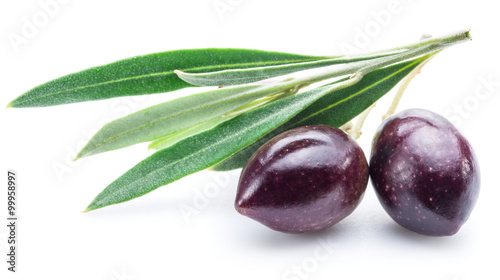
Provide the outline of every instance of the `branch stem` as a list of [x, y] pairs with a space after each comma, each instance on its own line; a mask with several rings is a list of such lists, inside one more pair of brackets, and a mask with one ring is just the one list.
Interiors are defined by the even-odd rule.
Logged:
[[451, 34], [451, 35], [441, 37], [425, 39], [413, 44], [393, 49], [380, 51], [374, 54], [380, 54], [397, 50], [402, 50], [402, 51], [390, 56], [386, 56], [369, 60], [326, 67], [328, 69], [324, 72], [294, 79], [285, 83], [291, 86], [298, 86], [300, 87], [314, 83], [333, 78], [356, 73], [362, 72], [365, 74], [377, 69], [410, 59], [429, 54], [433, 55], [439, 51], [444, 49], [452, 45], [471, 40], [468, 30]]

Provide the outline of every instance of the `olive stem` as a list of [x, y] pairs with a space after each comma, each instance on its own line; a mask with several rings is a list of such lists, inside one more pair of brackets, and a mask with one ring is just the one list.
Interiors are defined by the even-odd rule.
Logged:
[[371, 110], [375, 107], [376, 107], [376, 103], [373, 103], [371, 106], [366, 109], [359, 115], [358, 120], [357, 120], [355, 125], [349, 130], [348, 134], [355, 139], [357, 139], [361, 136], [362, 132], [361, 130], [365, 121]]
[[425, 60], [414, 69], [403, 79], [391, 104], [386, 113], [382, 116], [382, 120], [384, 120], [393, 114], [394, 114], [397, 108], [402, 97], [408, 86], [415, 76], [419, 74], [424, 65], [430, 61], [434, 56], [434, 55]]

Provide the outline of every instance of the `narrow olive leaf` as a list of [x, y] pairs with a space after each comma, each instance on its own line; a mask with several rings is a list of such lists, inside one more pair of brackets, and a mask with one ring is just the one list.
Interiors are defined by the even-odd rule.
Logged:
[[217, 125], [234, 117], [238, 116], [247, 112], [266, 105], [277, 100], [290, 96], [297, 92], [293, 90], [281, 94], [265, 96], [265, 97], [255, 100], [240, 107], [209, 120], [201, 123], [189, 128], [183, 130], [155, 140], [149, 144], [148, 149], [154, 149], [159, 150], [170, 146], [181, 140], [202, 132], [211, 128]]
[[358, 83], [350, 87], [329, 94], [321, 98], [296, 116], [257, 141], [229, 157], [211, 168], [212, 170], [221, 171], [227, 171], [243, 167], [251, 156], [257, 149], [271, 138], [284, 131], [297, 127], [308, 125], [316, 125], [323, 124], [338, 127], [342, 125], [358, 115], [388, 92], [402, 79], [416, 67], [432, 55], [431, 54], [374, 71], [368, 74]]
[[189, 49], [163, 52], [139, 56], [92, 68], [58, 78], [36, 87], [23, 94], [11, 102], [7, 107], [39, 107], [105, 99], [117, 97], [168, 92], [192, 86], [182, 80], [174, 73], [175, 69], [195, 73], [200, 73], [218, 71], [228, 69], [241, 69], [245, 68], [300, 63], [328, 59], [332, 57], [302, 55], [268, 51], [241, 49]]
[[[255, 100], [217, 117], [176, 133], [170, 134], [168, 136], [156, 139], [147, 147], [150, 149], [154, 149], [159, 150], [170, 146], [183, 139], [202, 132], [230, 119], [255, 109], [266, 105], [270, 103], [287, 97], [297, 93], [298, 88], [293, 88], [287, 91], [269, 95], [263, 97]], [[343, 80], [347, 80], [348, 78]]]
[[255, 100], [233, 110], [228, 112], [223, 115], [219, 116], [189, 128], [176, 133], [170, 134], [168, 136], [157, 139], [152, 142], [148, 147], [150, 149], [154, 149], [158, 150], [170, 146], [183, 139], [194, 135], [200, 133], [234, 117], [238, 116], [247, 112], [266, 105], [267, 104], [292, 95], [298, 92], [296, 89], [291, 89], [293, 90], [286, 91], [279, 94], [269, 95]]
[[307, 62], [281, 65], [240, 69], [234, 69], [203, 73], [188, 73], [178, 70], [174, 72], [183, 80], [193, 85], [200, 86], [223, 86], [236, 85], [250, 83], [270, 78], [284, 75], [300, 71], [339, 64], [344, 64], [373, 59], [400, 54], [401, 50], [368, 56], [360, 56], [344, 57]]
[[223, 117], [234, 117], [242, 114], [254, 109], [264, 106], [269, 103], [282, 99], [295, 94], [301, 89], [301, 86], [294, 86], [292, 88], [269, 95], [263, 97], [255, 100], [237, 108], [231, 111], [224, 114]]
[[181, 140], [200, 133], [207, 130], [212, 128], [221, 123], [228, 120], [232, 117], [218, 116], [217, 117], [201, 123], [189, 128], [183, 130], [176, 133], [170, 134], [168, 136], [156, 139], [148, 145], [148, 148], [158, 150], [171, 146]]
[[78, 153], [77, 158], [118, 149], [139, 143], [150, 141], [160, 138], [165, 138], [208, 120], [223, 122], [228, 119], [221, 118], [215, 118], [240, 107], [254, 100], [274, 92], [277, 89], [268, 85], [244, 85], [239, 87], [217, 89], [212, 91], [195, 94], [173, 100], [150, 107], [108, 123], [92, 137], [85, 147]]
[[167, 184], [193, 173], [207, 168], [217, 163], [255, 141], [285, 122], [318, 99], [328, 93], [353, 84], [359, 81], [361, 77], [356, 77], [342, 83], [316, 89], [282, 99], [246, 113], [222, 123], [211, 129], [178, 142], [172, 146], [158, 151], [138, 164], [108, 186], [95, 198], [85, 211], [88, 211], [127, 201], [150, 192], [159, 187]]

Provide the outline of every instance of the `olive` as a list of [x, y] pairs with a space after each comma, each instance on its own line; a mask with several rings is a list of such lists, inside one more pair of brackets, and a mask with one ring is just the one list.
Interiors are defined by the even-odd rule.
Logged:
[[370, 177], [380, 202], [392, 219], [405, 228], [418, 233], [431, 236], [447, 236], [455, 234], [469, 217], [478, 197], [480, 186], [479, 166], [470, 143], [464, 137], [448, 120], [437, 114], [423, 109], [410, 109], [392, 116], [383, 122], [374, 137], [370, 162]]
[[368, 183], [369, 176], [368, 163], [362, 150], [353, 139], [340, 129], [324, 125], [298, 127], [282, 133], [271, 139], [257, 150], [243, 168], [240, 178], [235, 203], [235, 207], [238, 212], [263, 224], [277, 231], [292, 233], [313, 232], [327, 228], [337, 223], [352, 213], [361, 200]]

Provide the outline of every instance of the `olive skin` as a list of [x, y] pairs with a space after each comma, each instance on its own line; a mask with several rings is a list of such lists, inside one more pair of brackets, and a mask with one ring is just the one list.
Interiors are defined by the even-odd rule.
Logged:
[[353, 139], [340, 129], [324, 125], [299, 127], [277, 135], [259, 148], [249, 160], [243, 169], [240, 178], [235, 203], [235, 207], [238, 212], [259, 222], [274, 230], [289, 233], [301, 233], [318, 231], [329, 227], [337, 223], [353, 212], [361, 200], [368, 183], [369, 176], [368, 163], [362, 150]]
[[447, 120], [443, 117], [430, 111], [419, 109], [410, 109], [392, 116], [382, 123], [373, 140], [372, 153], [370, 161], [370, 177], [377, 194], [378, 198], [386, 212], [400, 225], [410, 230], [424, 235], [435, 236], [449, 236], [455, 234], [467, 220], [471, 213], [478, 197], [480, 186], [480, 178], [478, 162], [471, 146], [461, 133]]

